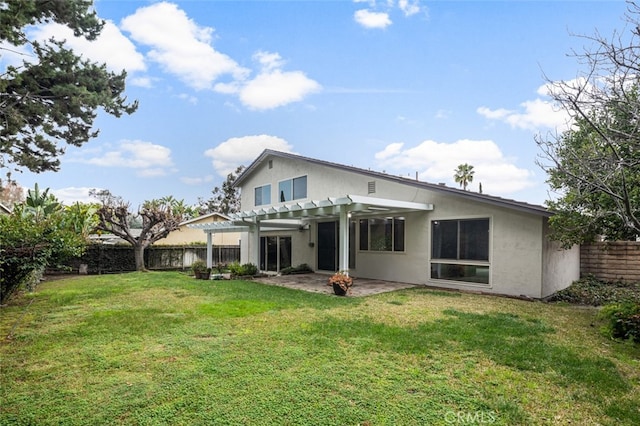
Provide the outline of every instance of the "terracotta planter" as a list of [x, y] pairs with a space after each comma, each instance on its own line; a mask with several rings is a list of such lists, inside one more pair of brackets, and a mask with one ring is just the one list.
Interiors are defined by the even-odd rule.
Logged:
[[195, 276], [196, 279], [209, 280], [211, 275], [211, 269], [207, 269], [206, 271], [196, 271], [194, 272]]
[[339, 296], [346, 296], [347, 291], [341, 288], [339, 284], [334, 284], [336, 283], [332, 284], [333, 288], [335, 294]]

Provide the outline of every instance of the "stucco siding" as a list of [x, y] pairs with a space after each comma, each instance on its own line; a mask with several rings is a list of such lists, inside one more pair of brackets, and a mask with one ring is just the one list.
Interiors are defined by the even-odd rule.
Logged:
[[[243, 179], [241, 201], [243, 211], [282, 205], [277, 196], [278, 182], [307, 175], [307, 198], [285, 202], [286, 204], [351, 195], [433, 205], [433, 211], [404, 210], [398, 213], [355, 211], [350, 220], [357, 222], [361, 218], [403, 217], [405, 221], [404, 251], [388, 252], [359, 249], [360, 227], [356, 225], [355, 240], [350, 241], [356, 264], [350, 271], [354, 276], [492, 293], [539, 298], [568, 285], [575, 275], [579, 257], [574, 250], [563, 251], [547, 240], [546, 211], [508, 200], [492, 199], [453, 189], [421, 184], [414, 181], [370, 172], [274, 155], [265, 158]], [[476, 275], [452, 275], [468, 280], [431, 279], [432, 247], [432, 221], [458, 220], [464, 221], [469, 219], [488, 219], [489, 226], [488, 249], [488, 260], [437, 259], [438, 267], [457, 268], [462, 265]], [[338, 221], [337, 217], [303, 217], [310, 229], [299, 231], [261, 232], [261, 235], [292, 235], [292, 265], [306, 263], [316, 270], [318, 266], [317, 255], [318, 221]], [[265, 184], [271, 184], [271, 204], [255, 207], [254, 189]], [[251, 237], [243, 241], [243, 262], [249, 261]], [[469, 281], [484, 281], [488, 270], [488, 283], [474, 283]]]
[[573, 282], [579, 279], [580, 275], [580, 246], [576, 245], [569, 249], [562, 249], [559, 242], [548, 239], [549, 228], [548, 221], [545, 221], [544, 226], [543, 251], [543, 281], [541, 297], [546, 297], [569, 286]]

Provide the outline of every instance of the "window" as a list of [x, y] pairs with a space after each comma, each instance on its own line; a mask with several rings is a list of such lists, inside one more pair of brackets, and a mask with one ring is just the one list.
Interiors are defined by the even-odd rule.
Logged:
[[432, 259], [441, 260], [446, 260], [446, 262], [431, 262], [431, 279], [445, 279], [485, 284], [489, 284], [489, 218], [479, 219], [432, 221]]
[[359, 246], [360, 250], [381, 251], [405, 251], [405, 221], [404, 217], [388, 217], [386, 218], [381, 218], [361, 219], [359, 224], [360, 232], [360, 237]]
[[284, 202], [298, 199], [302, 199], [307, 197], [307, 176], [303, 176], [283, 181], [279, 182], [278, 193], [279, 201]]
[[254, 206], [266, 205], [271, 204], [271, 184], [258, 187], [255, 188], [255, 201]]
[[260, 240], [259, 269], [263, 271], [280, 271], [280, 270], [291, 266], [291, 261], [292, 253], [291, 249], [292, 245], [292, 240], [290, 236], [262, 236]]

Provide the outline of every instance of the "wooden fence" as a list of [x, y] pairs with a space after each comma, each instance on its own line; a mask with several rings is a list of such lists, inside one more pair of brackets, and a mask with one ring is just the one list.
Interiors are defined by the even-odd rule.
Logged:
[[615, 242], [601, 242], [584, 245], [581, 246], [580, 263], [581, 276], [585, 276], [590, 274], [601, 280], [608, 281], [640, 282], [640, 242], [628, 241], [617, 241]]
[[[95, 274], [135, 271], [135, 263], [133, 247], [129, 245], [111, 245], [95, 244], [88, 247], [83, 256], [72, 260], [65, 265], [75, 274], [86, 269], [86, 273]], [[145, 250], [145, 264], [148, 269], [155, 270], [180, 270], [189, 268], [195, 260], [206, 260], [206, 246], [151, 246]], [[213, 246], [213, 262], [214, 266], [219, 263], [226, 264], [240, 261], [240, 246]]]

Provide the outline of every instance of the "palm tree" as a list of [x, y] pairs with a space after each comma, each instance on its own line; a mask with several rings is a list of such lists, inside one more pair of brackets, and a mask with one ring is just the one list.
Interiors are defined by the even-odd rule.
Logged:
[[467, 186], [473, 181], [473, 177], [474, 173], [473, 168], [475, 167], [466, 163], [458, 166], [456, 170], [454, 170], [455, 173], [454, 178], [455, 182], [460, 184], [461, 187], [465, 190], [467, 190]]

